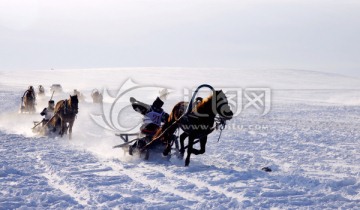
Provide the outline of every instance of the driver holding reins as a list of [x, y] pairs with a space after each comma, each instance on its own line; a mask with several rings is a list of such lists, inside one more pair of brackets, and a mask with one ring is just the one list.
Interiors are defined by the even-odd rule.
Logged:
[[43, 127], [54, 115], [54, 108], [55, 104], [53, 100], [50, 100], [48, 103], [48, 107], [44, 108], [42, 112], [39, 114], [42, 116], [44, 116], [44, 120], [43, 118], [42, 123]]
[[[145, 135], [145, 139], [144, 137], [145, 142], [143, 143], [148, 143], [152, 138], [160, 127], [162, 122], [163, 123], [168, 120], [169, 114], [165, 112], [162, 108], [162, 107], [164, 103], [161, 99], [161, 97], [165, 99], [168, 92], [164, 90], [160, 92], [160, 97], [157, 97], [154, 101], [151, 106], [142, 102], [136, 100], [135, 98], [131, 97], [130, 99], [133, 109], [143, 115], [143, 123], [141, 127], [140, 128], [140, 132]], [[136, 142], [135, 144], [131, 145], [129, 149], [129, 152], [131, 156], [132, 154], [132, 150], [137, 146]]]

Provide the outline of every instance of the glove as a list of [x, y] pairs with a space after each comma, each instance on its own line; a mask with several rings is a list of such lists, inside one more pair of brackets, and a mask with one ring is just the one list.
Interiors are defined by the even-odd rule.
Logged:
[[130, 97], [130, 101], [131, 103], [135, 103], [136, 101], [137, 100], [133, 97]]

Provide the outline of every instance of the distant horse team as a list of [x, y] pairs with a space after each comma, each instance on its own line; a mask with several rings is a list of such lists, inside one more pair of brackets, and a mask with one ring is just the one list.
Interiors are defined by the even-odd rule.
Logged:
[[[78, 95], [83, 96], [75, 88], [74, 95], [70, 95], [68, 99], [58, 101], [54, 107], [54, 102], [52, 98], [55, 91], [54, 89], [48, 104], [48, 107], [44, 108], [40, 114], [45, 118], [40, 122], [34, 122], [35, 126], [32, 128], [34, 132], [44, 135], [51, 135], [56, 133], [62, 137], [64, 134], [68, 134], [70, 140], [72, 137], [72, 130], [74, 122], [78, 113], [78, 106], [79, 100]], [[22, 98], [21, 109], [21, 113], [33, 113], [36, 111], [35, 106], [36, 102], [35, 93], [33, 86], [29, 86], [29, 88], [25, 92]], [[38, 95], [44, 97], [45, 95], [45, 90], [42, 85], [39, 85], [39, 90]], [[61, 92], [58, 88], [57, 92]], [[62, 87], [58, 85], [57, 86]]]

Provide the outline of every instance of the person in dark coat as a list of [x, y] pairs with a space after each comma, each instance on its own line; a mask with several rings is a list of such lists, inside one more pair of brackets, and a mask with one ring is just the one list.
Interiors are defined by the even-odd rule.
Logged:
[[144, 116], [143, 120], [143, 124], [140, 129], [141, 132], [146, 135], [154, 135], [157, 130], [161, 125], [161, 123], [162, 123], [166, 122], [169, 116], [169, 114], [163, 111], [162, 107], [164, 103], [159, 97], [156, 98], [152, 105], [149, 105], [142, 102], [136, 100], [135, 98], [131, 97], [130, 99], [133, 109]]
[[162, 107], [164, 103], [159, 97], [156, 98], [154, 102], [150, 105], [144, 103], [136, 100], [136, 99], [132, 97], [131, 96], [130, 101], [134, 110], [143, 115], [143, 123], [141, 127], [140, 128], [140, 132], [146, 136], [140, 140], [139, 140], [132, 145], [129, 146], [129, 154], [132, 155], [134, 149], [137, 147], [139, 148], [144, 146], [149, 142], [150, 142], [153, 136], [160, 127], [162, 122], [163, 123], [168, 120], [169, 114], [165, 112], [162, 108]]

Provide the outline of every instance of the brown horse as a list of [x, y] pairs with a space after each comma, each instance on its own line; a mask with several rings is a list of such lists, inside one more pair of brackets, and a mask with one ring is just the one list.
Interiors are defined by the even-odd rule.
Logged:
[[23, 112], [27, 112], [32, 113], [36, 111], [35, 108], [35, 100], [36, 102], [35, 93], [31, 90], [27, 90], [24, 94], [23, 99], [22, 97], [23, 102], [23, 106], [21, 107], [21, 111]]
[[55, 129], [57, 126], [58, 121], [60, 121], [60, 131], [59, 133], [62, 138], [63, 134], [67, 132], [67, 129], [69, 129], [69, 138], [70, 140], [72, 136], [72, 129], [76, 116], [78, 112], [78, 100], [77, 95], [73, 95], [75, 96], [70, 96], [70, 98], [65, 100], [62, 100], [58, 102], [57, 103], [54, 110], [54, 115], [50, 122], [49, 122]]
[[[183, 156], [185, 150], [184, 143], [185, 138], [188, 137], [189, 141], [186, 160], [185, 161], [185, 166], [188, 166], [190, 162], [190, 158], [191, 154], [199, 155], [205, 153], [205, 148], [207, 141], [207, 137], [215, 128], [214, 126], [216, 114], [224, 122], [232, 118], [233, 114], [228, 103], [226, 96], [221, 89], [220, 91], [213, 91], [213, 95], [210, 96], [197, 103], [195, 107], [190, 109], [186, 114], [186, 110], [189, 103], [181, 102], [175, 105], [166, 123], [158, 130], [153, 139], [157, 139], [158, 138], [167, 144], [166, 148], [163, 154], [166, 155], [170, 152], [174, 133], [179, 127], [185, 132], [180, 137], [180, 141], [181, 145], [180, 152]], [[193, 148], [195, 139], [199, 139], [200, 143], [200, 150]]]

